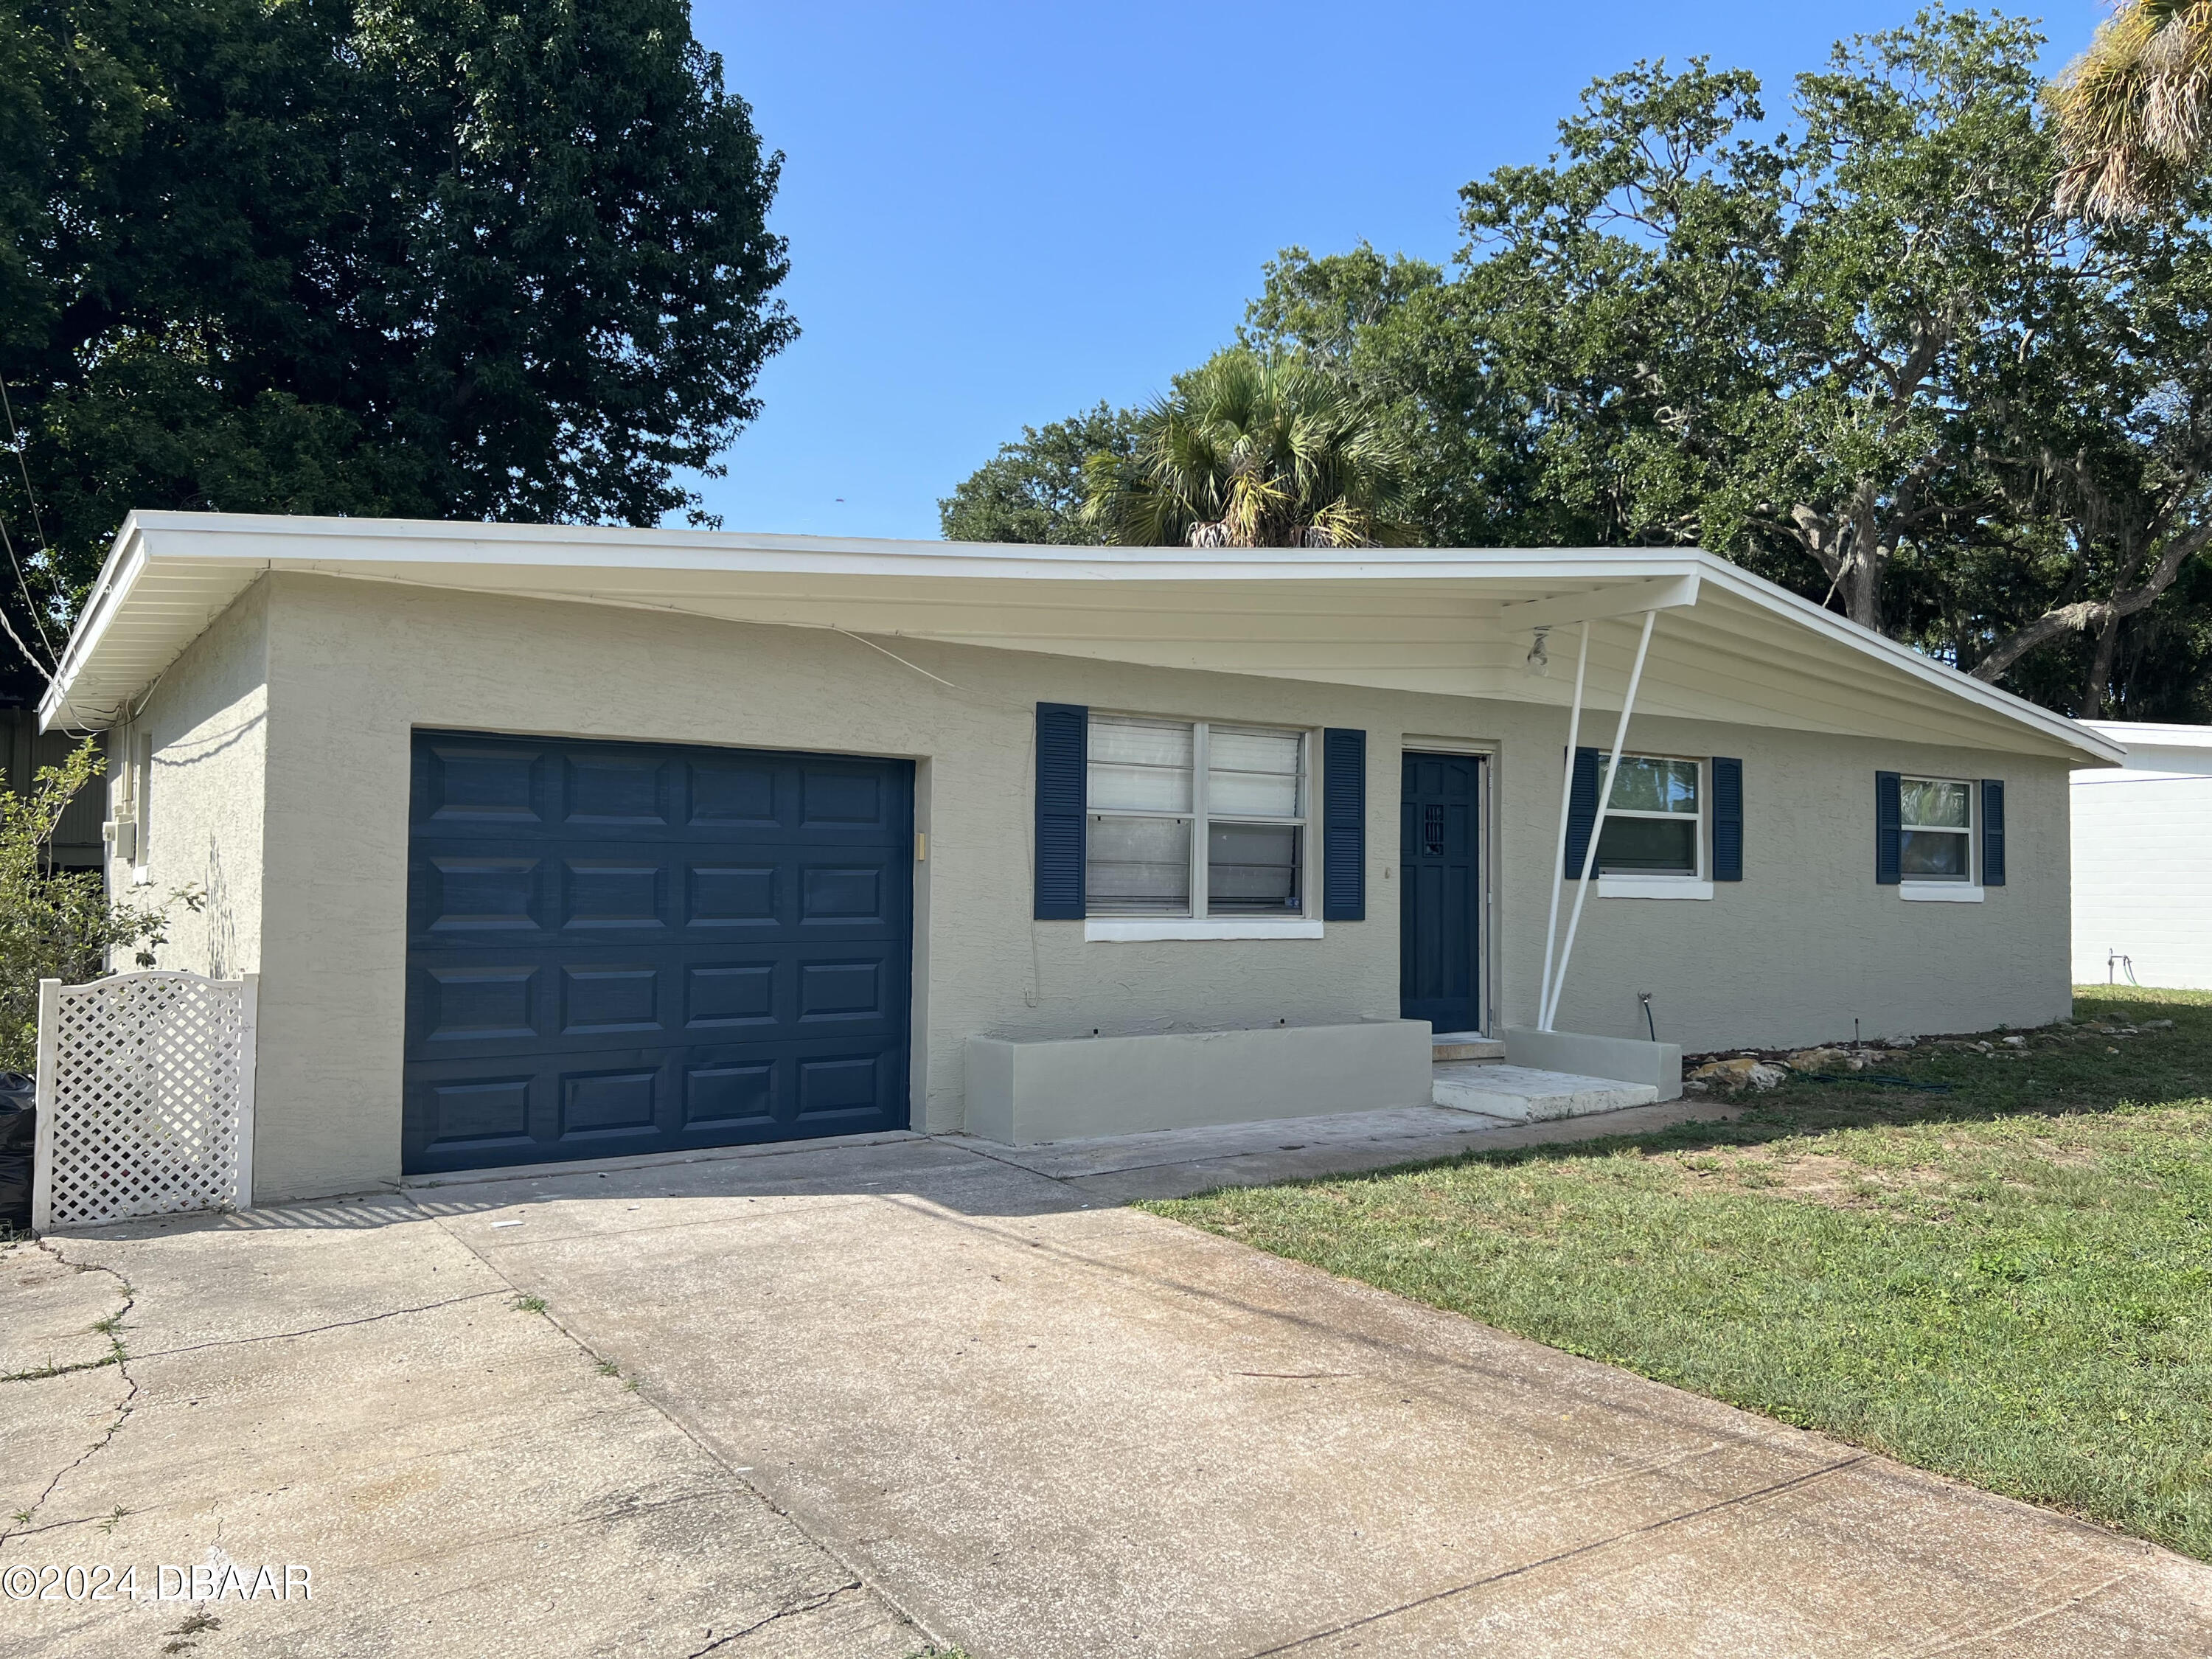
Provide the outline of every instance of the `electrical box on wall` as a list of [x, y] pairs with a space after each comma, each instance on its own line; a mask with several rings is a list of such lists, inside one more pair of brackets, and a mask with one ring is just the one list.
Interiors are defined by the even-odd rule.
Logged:
[[112, 857], [135, 863], [137, 857], [137, 825], [135, 820], [126, 817], [120, 817], [102, 823], [102, 834]]

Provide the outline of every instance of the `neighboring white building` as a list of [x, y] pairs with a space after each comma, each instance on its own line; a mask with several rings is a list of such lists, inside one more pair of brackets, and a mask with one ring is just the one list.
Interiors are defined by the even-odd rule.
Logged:
[[[174, 919], [162, 966], [260, 976], [254, 1170], [262, 1201], [364, 1189], [410, 1175], [911, 1128], [1034, 1139], [1427, 1101], [1431, 1028], [1528, 1043], [1533, 1066], [1635, 1081], [1549, 1049], [1569, 1037], [1653, 1054], [2039, 1024], [2068, 1014], [2068, 799], [2072, 769], [2121, 759], [2106, 736], [1959, 673], [1698, 550], [1229, 550], [1008, 547], [646, 530], [150, 514], [127, 521], [40, 710], [46, 729], [108, 732], [115, 890], [199, 888], [204, 905]], [[1627, 757], [1601, 814], [1600, 751]]]
[[2085, 722], [2091, 729], [2126, 749], [2125, 769], [2076, 771], [2071, 790], [2073, 861], [2073, 977], [2078, 983], [2129, 982], [2168, 988], [2212, 988], [2212, 726], [2125, 722]]

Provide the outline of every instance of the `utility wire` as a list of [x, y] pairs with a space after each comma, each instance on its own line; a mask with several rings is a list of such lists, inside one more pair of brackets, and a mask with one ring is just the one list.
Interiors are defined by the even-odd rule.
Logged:
[[4, 629], [7, 635], [27, 661], [37, 671], [51, 687], [54, 683], [53, 675], [28, 648], [5, 615], [4, 606], [0, 606], [0, 629]]
[[[6, 394], [4, 377], [0, 377], [0, 411], [5, 414], [11, 445], [16, 452], [26, 489], [26, 497], [41, 550], [51, 559], [51, 546], [45, 534], [28, 471], [26, 450], [12, 414], [12, 405]], [[58, 661], [21, 564], [5, 529], [4, 521], [0, 521], [0, 542], [3, 542], [34, 625], [46, 648], [48, 664]], [[6, 632], [34, 666], [39, 665], [9, 624]]]

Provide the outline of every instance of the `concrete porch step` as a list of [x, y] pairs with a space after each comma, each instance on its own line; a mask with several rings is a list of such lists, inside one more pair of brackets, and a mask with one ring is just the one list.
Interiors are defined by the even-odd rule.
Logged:
[[1437, 1062], [1474, 1060], [1486, 1061], [1502, 1060], [1505, 1053], [1504, 1042], [1487, 1039], [1474, 1032], [1445, 1032], [1434, 1034], [1432, 1037], [1432, 1059]]
[[1433, 1066], [1432, 1098], [1435, 1105], [1482, 1114], [1515, 1122], [1547, 1121], [1617, 1110], [1654, 1103], [1659, 1097], [1656, 1086], [1481, 1060], [1454, 1060]]

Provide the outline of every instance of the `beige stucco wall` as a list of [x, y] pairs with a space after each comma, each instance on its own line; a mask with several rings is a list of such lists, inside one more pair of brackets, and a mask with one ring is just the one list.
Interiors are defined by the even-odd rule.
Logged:
[[[206, 807], [228, 882], [252, 859], [262, 866], [259, 1194], [264, 1200], [369, 1188], [399, 1173], [410, 730], [427, 726], [903, 756], [918, 762], [917, 821], [930, 842], [916, 884], [915, 1117], [933, 1131], [962, 1125], [964, 1040], [978, 1033], [1066, 1036], [1359, 1019], [1397, 1012], [1396, 775], [1407, 736], [1493, 745], [1500, 1023], [1533, 1016], [1565, 723], [1561, 710], [910, 642], [886, 642], [951, 690], [857, 641], [823, 630], [721, 623], [661, 612], [483, 596], [281, 574], [248, 596], [267, 610], [266, 840], [231, 845]], [[1641, 1030], [1635, 993], [1652, 990], [1662, 1037], [1693, 1048], [1849, 1036], [1856, 1015], [1868, 1036], [2044, 1022], [2067, 1010], [2066, 777], [2063, 763], [1683, 722], [1638, 720], [1632, 748], [1742, 757], [1746, 768], [1746, 879], [1707, 902], [1590, 900], [1559, 1025], [1621, 1036]], [[1039, 699], [1223, 720], [1363, 727], [1370, 733], [1368, 921], [1329, 925], [1322, 939], [1086, 945], [1081, 923], [1031, 921], [1030, 869], [1032, 707]], [[2007, 779], [2011, 884], [1979, 906], [1908, 904], [1872, 882], [1872, 775], [1878, 767]], [[193, 647], [211, 656], [256, 654], [259, 629], [232, 627]]]
[[[1717, 884], [1711, 902], [1589, 898], [1556, 1026], [1603, 1035], [1644, 1035], [1637, 992], [1650, 991], [1660, 1036], [1691, 1050], [1802, 1044], [1852, 1036], [1854, 1018], [1867, 1037], [2038, 1024], [2065, 1016], [2070, 1007], [2068, 771], [2063, 763], [1969, 750], [1664, 720], [1635, 720], [1628, 746], [1646, 752], [1737, 756], [1744, 761], [1745, 836], [1743, 881]], [[1969, 779], [2005, 781], [2008, 880], [1978, 904], [1912, 902], [1874, 882], [1874, 774], [1879, 769]], [[1521, 895], [1543, 881], [1558, 799], [1506, 787], [1501, 846]], [[1505, 997], [1509, 1024], [1521, 1024], [1534, 1009], [1533, 982], [1540, 972], [1543, 914], [1523, 897], [1505, 928], [1509, 948], [1528, 963]], [[1552, 753], [1557, 754], [1564, 721], [1553, 715]]]
[[[133, 904], [167, 909], [167, 942], [157, 951], [157, 965], [228, 978], [259, 969], [261, 948], [263, 816], [268, 702], [266, 679], [267, 587], [264, 581], [233, 603], [134, 705], [136, 719], [109, 732], [107, 788], [112, 803], [132, 747], [150, 734], [154, 750], [143, 883], [129, 862], [109, 859], [110, 892]], [[172, 896], [180, 889], [204, 896], [198, 912]]]

